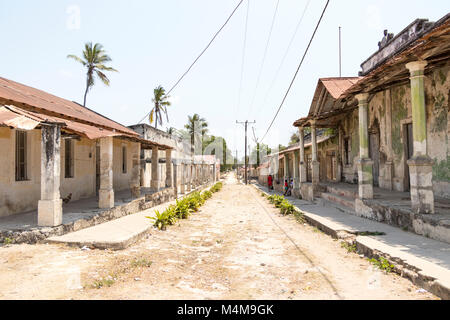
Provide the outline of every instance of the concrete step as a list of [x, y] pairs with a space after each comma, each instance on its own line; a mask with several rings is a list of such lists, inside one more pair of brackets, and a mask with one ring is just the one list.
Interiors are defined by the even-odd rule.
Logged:
[[327, 186], [326, 191], [328, 193], [334, 194], [340, 196], [348, 198], [355, 199], [358, 197], [358, 193], [357, 189], [355, 190], [348, 189], [331, 186]]
[[335, 193], [322, 192], [321, 194], [321, 198], [327, 201], [335, 203], [341, 206], [343, 206], [349, 208], [353, 210], [355, 209], [354, 198], [349, 197], [341, 195], [333, 194]]

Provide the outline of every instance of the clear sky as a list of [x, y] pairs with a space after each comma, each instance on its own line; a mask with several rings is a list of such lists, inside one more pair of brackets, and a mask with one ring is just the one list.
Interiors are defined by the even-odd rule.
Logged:
[[[12, 1], [0, 0], [0, 26], [2, 43], [0, 53], [0, 76], [44, 90], [67, 99], [82, 102], [85, 82], [85, 71], [80, 64], [65, 57], [69, 54], [81, 55], [84, 42], [100, 42], [113, 60], [111, 65], [121, 72], [110, 75], [111, 87], [106, 87], [99, 81], [88, 95], [87, 105], [94, 110], [126, 125], [136, 124], [150, 109], [153, 90], [159, 84], [169, 89], [209, 41], [237, 4], [239, 0], [132, 0], [124, 1], [102, 0], [81, 1], [49, 0], [31, 1], [20, 0]], [[194, 68], [173, 92], [170, 110], [170, 123], [162, 125], [183, 128], [189, 114], [198, 113], [207, 119], [212, 134], [224, 136], [231, 150], [239, 149], [240, 157], [243, 153], [244, 135], [243, 126], [234, 124], [236, 120], [256, 120], [255, 130], [259, 139], [263, 136], [291, 80], [326, 1], [318, 0], [311, 1], [276, 79], [274, 78], [308, 0], [280, 0], [276, 18], [257, 90], [256, 85], [277, 0], [250, 0], [247, 41], [241, 96], [239, 104], [239, 91], [247, 4], [245, 0], [230, 22]], [[375, 51], [385, 29], [396, 34], [418, 17], [436, 21], [450, 11], [450, 0], [395, 0], [391, 1], [332, 0], [292, 90], [272, 129], [263, 143], [287, 145], [290, 136], [295, 130], [291, 123], [307, 114], [318, 78], [338, 76], [338, 27], [342, 26], [342, 76], [357, 76], [361, 63]]]

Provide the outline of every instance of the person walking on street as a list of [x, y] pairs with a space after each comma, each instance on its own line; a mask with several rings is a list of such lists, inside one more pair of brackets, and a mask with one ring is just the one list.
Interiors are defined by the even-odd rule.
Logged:
[[273, 179], [271, 175], [269, 175], [268, 178], [268, 187], [269, 193], [273, 188]]

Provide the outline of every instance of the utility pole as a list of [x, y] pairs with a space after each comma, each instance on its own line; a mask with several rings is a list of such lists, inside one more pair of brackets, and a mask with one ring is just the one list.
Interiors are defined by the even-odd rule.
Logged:
[[250, 122], [247, 120], [244, 122], [238, 122], [236, 119], [236, 123], [239, 124], [244, 124], [245, 126], [245, 159], [244, 157], [245, 165], [245, 169], [244, 174], [245, 178], [245, 182], [246, 186], [248, 183], [248, 176], [247, 169], [248, 165], [247, 152], [247, 128], [249, 123], [251, 124], [255, 124], [256, 122], [257, 121]]
[[341, 58], [342, 57], [341, 55], [341, 26], [339, 26], [339, 77], [342, 77]]

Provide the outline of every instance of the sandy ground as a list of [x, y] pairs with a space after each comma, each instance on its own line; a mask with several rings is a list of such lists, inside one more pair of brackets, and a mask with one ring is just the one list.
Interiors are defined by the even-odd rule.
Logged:
[[238, 184], [233, 175], [228, 175], [223, 190], [216, 194], [195, 214], [164, 231], [155, 230], [139, 243], [123, 251], [82, 250], [61, 245], [13, 245], [0, 247], [0, 299], [438, 299], [430, 293], [424, 292], [407, 280], [393, 274], [387, 274], [374, 268], [367, 260], [354, 253], [349, 253], [336, 241], [316, 229], [296, 221], [294, 217], [284, 217], [251, 187]]

